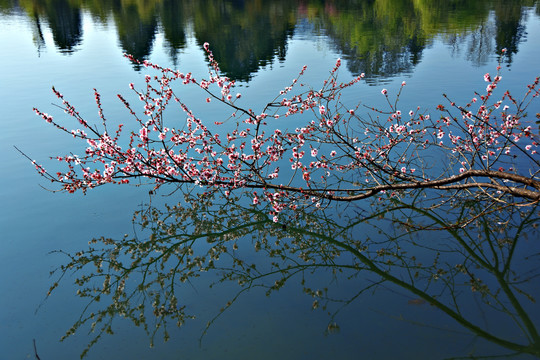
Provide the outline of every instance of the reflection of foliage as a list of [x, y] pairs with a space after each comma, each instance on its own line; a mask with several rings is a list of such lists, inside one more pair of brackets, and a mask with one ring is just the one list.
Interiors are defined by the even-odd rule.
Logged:
[[119, 40], [124, 51], [132, 55], [137, 59], [146, 59], [150, 53], [157, 28], [157, 20], [154, 13], [144, 12], [144, 18], [140, 17], [140, 12], [136, 2], [127, 5], [121, 4], [115, 4], [113, 11], [118, 32]]
[[295, 1], [249, 2], [225, 0], [181, 1], [160, 0], [146, 1], [128, 0], [111, 2], [102, 0], [81, 1], [51, 0], [20, 0], [20, 5], [34, 18], [45, 17], [53, 32], [56, 44], [61, 50], [69, 52], [80, 42], [82, 35], [80, 9], [85, 8], [95, 18], [104, 23], [112, 12], [122, 49], [139, 59], [146, 59], [150, 53], [159, 22], [162, 26], [167, 46], [174, 61], [178, 50], [185, 46], [187, 26], [192, 23], [199, 43], [210, 42], [225, 74], [233, 79], [246, 80], [262, 66], [284, 57], [288, 40], [297, 25], [306, 19], [313, 24], [318, 34], [324, 33], [336, 44], [354, 74], [366, 73], [369, 77], [385, 77], [409, 71], [420, 61], [423, 50], [432, 43], [433, 39], [440, 36], [455, 47], [467, 46], [468, 59], [480, 64], [498, 49], [507, 48], [510, 62], [524, 36], [524, 6], [534, 6], [534, 0], [502, 0], [452, 1], [430, 0], [322, 1]]
[[182, 2], [171, 0], [166, 0], [162, 2], [161, 10], [161, 14], [160, 18], [165, 38], [169, 47], [171, 56], [176, 64], [176, 57], [177, 51], [184, 48], [186, 44], [186, 38], [185, 17], [184, 12], [186, 11], [182, 6]]
[[40, 16], [45, 18], [52, 32], [55, 44], [59, 48], [61, 52], [68, 53], [75, 51], [75, 47], [82, 41], [82, 25], [81, 12], [80, 8], [75, 6], [67, 0], [62, 0], [34, 1], [25, 0], [21, 1], [21, 5], [39, 26]]
[[326, 11], [319, 14], [323, 20], [324, 25], [330, 38], [334, 40], [348, 61], [350, 70], [356, 74], [364, 72], [369, 78], [373, 76], [390, 76], [402, 72], [409, 71], [419, 60], [426, 41], [421, 22], [416, 21], [416, 11], [411, 1], [393, 1], [382, 1], [362, 2], [348, 11], [342, 11], [338, 8], [331, 12]]
[[47, 16], [53, 35], [56, 45], [63, 51], [68, 52], [72, 52], [75, 46], [81, 42], [82, 38], [82, 22], [80, 10], [69, 5], [68, 1], [64, 0], [55, 0], [47, 8]]
[[[501, 48], [506, 48], [508, 51], [508, 62], [512, 62], [512, 55], [518, 52], [518, 45], [522, 40], [526, 34], [524, 25], [521, 23], [524, 16], [523, 10], [521, 6], [509, 6], [508, 2], [504, 1], [498, 1], [495, 7], [496, 21], [496, 35], [495, 40], [497, 45]], [[519, 1], [516, 3], [529, 3], [532, 5], [531, 1]]]
[[15, 1], [13, 0], [0, 0], [0, 13], [7, 13], [14, 7]]
[[[243, 200], [238, 198], [216, 198], [207, 194], [186, 194], [184, 203], [162, 209], [151, 207], [135, 213], [134, 220], [143, 231], [136, 237], [117, 240], [102, 238], [93, 240], [89, 249], [70, 256], [71, 261], [60, 269], [62, 276], [73, 270], [77, 275], [78, 295], [89, 299], [89, 305], [67, 335], [71, 335], [89, 321], [98, 334], [90, 346], [105, 332], [112, 332], [113, 318], [120, 316], [131, 319], [134, 324], [143, 327], [153, 339], [160, 329], [168, 340], [167, 326], [171, 321], [179, 326], [192, 317], [182, 301], [182, 285], [209, 272], [215, 273], [214, 283], [233, 282], [240, 284], [238, 292], [221, 310], [231, 306], [239, 295], [254, 287], [265, 287], [270, 295], [295, 278], [299, 279], [304, 293], [313, 298], [313, 308], [323, 308], [336, 315], [343, 306], [352, 302], [366, 290], [383, 283], [406, 290], [415, 298], [433, 305], [475, 335], [513, 351], [540, 355], [540, 337], [522, 302], [534, 302], [534, 287], [528, 281], [540, 275], [540, 269], [534, 259], [539, 254], [527, 249], [527, 234], [532, 238], [536, 235], [539, 219], [537, 206], [520, 208], [490, 202], [481, 195], [466, 201], [451, 200], [442, 202], [423, 198], [404, 200], [388, 199], [367, 209], [348, 207], [336, 215], [335, 210], [314, 209], [291, 212], [277, 225], [260, 206], [242, 205]], [[320, 273], [329, 270], [343, 281], [360, 276], [370, 279], [365, 288], [353, 288], [346, 298], [338, 299], [315, 279]], [[483, 328], [478, 314], [472, 313], [468, 304], [475, 302], [482, 303], [482, 311], [489, 312], [491, 321]], [[489, 325], [507, 317], [514, 322], [515, 329], [501, 334], [501, 329]], [[332, 331], [338, 327], [332, 316], [328, 330]]]
[[[483, 46], [468, 46], [469, 59], [479, 63], [489, 54], [495, 53], [498, 49], [507, 48], [513, 53], [517, 50], [517, 44], [523, 39], [523, 6], [533, 6], [533, 1], [496, 1], [490, 0], [468, 1], [396, 0], [379, 0], [362, 2], [351, 1], [330, 5], [326, 4], [316, 12], [313, 5], [308, 14], [319, 21], [348, 61], [350, 70], [355, 74], [363, 72], [369, 77], [385, 77], [408, 71], [419, 62], [423, 51], [436, 37], [441, 36], [451, 43], [459, 42], [467, 44], [466, 35], [473, 35], [473, 43], [478, 42], [478, 36]], [[493, 25], [486, 22], [494, 8], [496, 21]]]
[[291, 35], [294, 27], [294, 19], [290, 17], [295, 3], [288, 1], [256, 2], [249, 2], [242, 4], [226, 1], [206, 0], [208, 1], [199, 1], [193, 10], [194, 26], [196, 36], [200, 43], [209, 42], [213, 45], [213, 52], [223, 71], [230, 78], [242, 80], [247, 80], [258, 68], [271, 62], [276, 55], [279, 59], [284, 59], [285, 55], [287, 37]]

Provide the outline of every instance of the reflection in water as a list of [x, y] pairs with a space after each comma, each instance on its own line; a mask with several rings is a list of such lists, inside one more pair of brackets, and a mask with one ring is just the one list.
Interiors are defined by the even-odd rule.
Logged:
[[[442, 205], [439, 198], [398, 200], [391, 198], [365, 209], [348, 207], [336, 213], [336, 208], [325, 210], [305, 208], [290, 213], [277, 224], [267, 215], [269, 210], [248, 204], [250, 199], [204, 194], [185, 193], [183, 202], [175, 206], [145, 207], [134, 213], [137, 236], [114, 239], [103, 237], [92, 240], [90, 248], [69, 256], [69, 263], [59, 269], [60, 277], [73, 272], [77, 278], [78, 295], [89, 300], [89, 306], [66, 336], [89, 327], [98, 334], [89, 347], [104, 334], [113, 332], [113, 318], [124, 317], [146, 330], [152, 342], [157, 335], [168, 339], [168, 326], [181, 326], [194, 315], [183, 295], [192, 284], [219, 283], [239, 284], [236, 292], [216, 306], [216, 316], [207, 325], [212, 325], [227, 308], [233, 305], [237, 298], [251, 288], [265, 288], [268, 294], [279, 291], [286, 283], [311, 297], [313, 310], [319, 308], [329, 314], [328, 332], [339, 330], [340, 319], [336, 315], [346, 306], [380, 286], [397, 291], [406, 291], [410, 296], [409, 305], [423, 306], [429, 304], [470, 332], [472, 337], [482, 338], [501, 347], [490, 355], [505, 353], [540, 355], [540, 337], [537, 330], [538, 322], [526, 311], [538, 292], [531, 280], [540, 275], [536, 254], [530, 252], [528, 241], [538, 235], [538, 205], [518, 208], [479, 197], [475, 200], [457, 200]], [[332, 286], [332, 279], [339, 279], [340, 287]]]
[[[271, 293], [295, 282], [299, 292], [306, 293], [313, 308], [330, 311], [328, 331], [337, 329], [341, 321], [336, 315], [343, 304], [348, 304], [380, 285], [408, 291], [410, 306], [432, 306], [474, 334], [515, 353], [539, 354], [538, 318], [529, 314], [530, 305], [539, 291], [530, 280], [538, 278], [538, 249], [526, 240], [537, 237], [538, 207], [508, 208], [484, 206], [486, 202], [457, 202], [442, 208], [429, 209], [430, 203], [394, 203], [388, 208], [355, 209], [299, 211], [275, 224], [267, 217], [268, 211], [243, 204], [243, 199], [202, 197], [187, 193], [185, 201], [175, 206], [147, 207], [134, 214], [139, 233], [121, 239], [97, 238], [89, 249], [70, 255], [69, 263], [58, 273], [75, 271], [81, 296], [91, 301], [90, 309], [67, 335], [80, 328], [95, 327], [98, 337], [113, 330], [112, 319], [123, 317], [146, 329], [150, 336], [167, 336], [167, 325], [181, 325], [194, 314], [182, 297], [181, 287], [200, 280], [238, 284], [238, 295], [255, 286], [263, 286]], [[226, 75], [247, 80], [260, 66], [284, 57], [289, 39], [301, 24], [310, 23], [311, 34], [326, 34], [347, 58], [353, 72], [366, 72], [373, 77], [388, 76], [410, 70], [421, 60], [423, 51], [435, 36], [443, 36], [448, 43], [463, 44], [472, 37], [475, 42], [466, 48], [471, 61], [482, 63], [501, 46], [516, 54], [524, 35], [522, 2], [486, 1], [356, 1], [342, 2], [306, 1], [251, 2], [247, 1], [114, 1], [70, 2], [29, 0], [18, 2], [35, 20], [37, 49], [44, 44], [41, 26], [50, 26], [57, 47], [67, 53], [75, 51], [82, 38], [81, 12], [88, 11], [97, 19], [113, 18], [123, 50], [142, 58], [149, 56], [158, 31], [162, 31], [172, 58], [184, 48], [189, 28], [200, 43], [209, 39]], [[321, 274], [334, 274], [342, 283], [354, 276], [368, 279], [362, 287], [350, 286], [350, 293], [337, 296], [327, 284], [320, 282]], [[234, 303], [235, 295], [219, 304], [225, 309]], [[476, 302], [482, 313], [470, 305]], [[63, 13], [66, 19], [55, 19]]]
[[[54, 42], [61, 53], [69, 54], [77, 50], [76, 48], [82, 41], [83, 36], [81, 10], [80, 6], [73, 6], [68, 0], [53, 0], [49, 1], [25, 1], [13, 2], [11, 5], [13, 9], [23, 8], [32, 22], [33, 39], [39, 53], [44, 46], [43, 32], [41, 28], [43, 24], [47, 24], [52, 33]], [[8, 7], [3, 4], [3, 8]]]
[[184, 3], [176, 0], [164, 0], [161, 7], [162, 10], [160, 18], [166, 43], [168, 47], [170, 56], [175, 66], [177, 65], [177, 56], [178, 52], [186, 47], [186, 24], [184, 23], [186, 16], [185, 14]]
[[[147, 10], [141, 14], [140, 9], [137, 5], [139, 2], [130, 2], [126, 5], [121, 2], [115, 2], [113, 9], [113, 13], [118, 32], [119, 41], [124, 52], [130, 54], [139, 59], [146, 59], [150, 54], [155, 37], [157, 26], [157, 20], [154, 12], [155, 8], [148, 6], [144, 9]], [[133, 65], [137, 68], [137, 65]]]
[[38, 52], [38, 56], [41, 52], [41, 48], [45, 49], [45, 42], [42, 30], [42, 26], [41, 23], [40, 18], [37, 12], [36, 11], [33, 15], [32, 28], [33, 40]]
[[45, 15], [53, 34], [54, 42], [61, 52], [72, 53], [82, 40], [82, 29], [81, 12], [80, 8], [71, 7], [67, 0], [56, 0], [52, 1], [46, 2], [45, 9]]
[[201, 45], [205, 42], [210, 42], [214, 54], [226, 76], [233, 79], [246, 80], [261, 67], [271, 63], [276, 56], [279, 60], [284, 60], [287, 40], [293, 33], [295, 23], [294, 14], [295, 7], [293, 2], [285, 0], [266, 2], [249, 2], [213, 0], [199, 1], [193, 9], [193, 14], [195, 35]]
[[495, 41], [497, 45], [508, 50], [509, 62], [511, 62], [513, 54], [517, 53], [518, 49], [518, 45], [525, 36], [525, 29], [522, 24], [522, 20], [524, 16], [524, 13], [522, 8], [515, 6], [511, 6], [506, 2], [500, 1], [495, 5], [496, 29], [496, 34]]
[[466, 47], [467, 58], [477, 64], [483, 64], [500, 49], [507, 48], [509, 62], [525, 35], [524, 23], [526, 14], [525, 7], [535, 6], [534, 0], [429, 1], [424, 0], [328, 1], [233, 1], [229, 0], [177, 1], [112, 1], [22, 0], [17, 4], [2, 4], [2, 8], [21, 6], [32, 19], [44, 18], [53, 33], [55, 43], [60, 50], [67, 53], [75, 51], [82, 38], [81, 12], [84, 8], [96, 19], [102, 21], [112, 14], [122, 49], [140, 59], [146, 59], [150, 55], [157, 31], [162, 31], [172, 60], [176, 62], [177, 52], [185, 47], [186, 37], [191, 25], [198, 43], [210, 42], [224, 73], [232, 79], [247, 80], [261, 67], [276, 60], [284, 59], [288, 40], [297, 31], [305, 27], [306, 19], [312, 26], [311, 35], [326, 34], [348, 61], [350, 71], [355, 74], [365, 73], [370, 78], [384, 78], [410, 71], [421, 59], [423, 50], [437, 37], [442, 37], [455, 48]]
[[320, 9], [316, 16], [321, 18], [322, 25], [329, 36], [344, 55], [348, 62], [350, 70], [355, 74], [364, 72], [368, 78], [379, 77], [385, 78], [397, 74], [411, 71], [412, 67], [419, 62], [423, 51], [427, 44], [427, 38], [433, 34], [427, 34], [418, 20], [416, 5], [411, 1], [376, 1], [374, 2], [361, 2], [354, 7], [354, 11], [346, 11], [340, 8]]

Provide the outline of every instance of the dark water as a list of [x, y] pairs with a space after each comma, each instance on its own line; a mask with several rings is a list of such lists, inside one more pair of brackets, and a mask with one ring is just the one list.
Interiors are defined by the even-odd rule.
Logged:
[[[303, 82], [315, 84], [325, 78], [338, 57], [344, 60], [343, 80], [365, 72], [367, 80], [346, 96], [351, 100], [378, 105], [382, 86], [394, 92], [405, 79], [408, 87], [402, 98], [403, 107], [432, 109], [440, 102], [443, 91], [458, 100], [468, 100], [474, 91], [484, 89], [483, 73], [495, 71], [501, 49], [506, 47], [508, 56], [502, 59], [505, 86], [516, 90], [540, 74], [540, 5], [534, 1], [430, 1], [424, 0], [324, 1], [0, 1], [0, 47], [2, 62], [0, 69], [0, 150], [3, 158], [0, 164], [1, 232], [0, 359], [35, 359], [32, 342], [35, 338], [40, 359], [76, 359], [92, 338], [85, 327], [63, 342], [58, 341], [80, 315], [86, 303], [75, 296], [74, 277], [66, 277], [52, 297], [43, 301], [53, 280], [48, 273], [68, 260], [52, 250], [72, 252], [84, 249], [91, 238], [103, 236], [119, 239], [141, 230], [132, 225], [133, 212], [149, 203], [148, 187], [101, 187], [85, 195], [47, 192], [52, 186], [40, 178], [14, 145], [42, 164], [51, 156], [81, 150], [80, 144], [44, 123], [33, 114], [33, 106], [50, 113], [61, 114], [51, 103], [58, 102], [49, 90], [53, 84], [84, 114], [97, 120], [92, 88], [100, 89], [107, 118], [123, 122], [127, 114], [114, 95], [127, 92], [129, 82], [142, 83], [147, 70], [124, 59], [123, 53], [196, 74], [207, 72], [202, 43], [209, 42], [223, 72], [239, 82], [244, 104], [264, 105], [297, 74], [305, 63], [309, 67]], [[211, 278], [204, 278], [184, 289], [184, 301], [198, 316], [180, 329], [170, 328], [171, 340], [164, 344], [160, 334], [151, 349], [148, 335], [125, 319], [114, 318], [115, 334], [104, 336], [87, 355], [89, 359], [218, 359], [248, 358], [267, 359], [436, 359], [462, 356], [504, 354], [509, 350], [476, 337], [441, 312], [402, 289], [384, 287], [365, 293], [338, 313], [340, 332], [324, 335], [331, 315], [311, 309], [313, 299], [292, 283], [269, 297], [257, 287], [242, 297], [213, 324], [199, 345], [199, 339], [206, 325], [239, 288], [226, 284], [210, 289], [207, 285]], [[511, 334], [512, 322], [497, 318], [487, 322], [472, 300], [467, 313], [496, 332], [519, 343], [521, 334]], [[330, 285], [335, 296], [351, 297], [350, 286], [364, 287], [373, 279], [366, 277], [347, 282], [323, 273], [319, 280]], [[201, 107], [204, 100], [197, 94], [185, 93], [184, 98], [202, 111], [199, 117], [222, 118], [218, 109]], [[173, 196], [152, 198], [154, 206], [173, 205], [182, 199]], [[526, 310], [538, 315], [538, 307], [533, 305]], [[531, 252], [538, 252], [537, 244], [529, 244]]]

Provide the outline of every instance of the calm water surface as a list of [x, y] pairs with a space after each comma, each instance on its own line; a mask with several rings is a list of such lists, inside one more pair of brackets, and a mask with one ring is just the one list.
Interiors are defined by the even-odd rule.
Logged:
[[[85, 116], [98, 118], [93, 102], [93, 87], [101, 91], [107, 118], [119, 122], [128, 121], [127, 112], [116, 99], [116, 92], [127, 93], [130, 81], [141, 85], [146, 70], [127, 61], [122, 54], [126, 53], [161, 64], [204, 75], [207, 70], [202, 44], [208, 41], [224, 73], [239, 81], [243, 104], [264, 105], [295, 76], [305, 63], [309, 67], [304, 82], [315, 85], [324, 79], [338, 58], [343, 59], [342, 80], [365, 72], [367, 80], [347, 95], [349, 100], [378, 106], [383, 86], [394, 93], [404, 79], [408, 84], [402, 99], [403, 107], [432, 109], [439, 103], [443, 92], [463, 102], [485, 87], [481, 76], [493, 71], [499, 59], [498, 50], [506, 47], [509, 55], [503, 60], [504, 87], [517, 90], [540, 74], [540, 7], [537, 1], [424, 1], [390, 0], [360, 1], [126, 1], [0, 1], [0, 49], [3, 59], [0, 68], [0, 151], [3, 156], [0, 166], [0, 229], [2, 250], [0, 254], [0, 359], [34, 359], [33, 338], [41, 359], [77, 359], [90, 338], [84, 329], [62, 343], [58, 341], [79, 315], [86, 304], [76, 297], [68, 278], [50, 299], [43, 300], [52, 281], [48, 273], [66, 260], [51, 250], [77, 251], [95, 236], [119, 237], [135, 232], [131, 220], [135, 210], [149, 201], [148, 187], [102, 187], [85, 195], [54, 193], [23, 156], [14, 149], [14, 144], [40, 163], [47, 163], [48, 156], [81, 150], [81, 146], [35, 117], [32, 107], [54, 114], [61, 113], [52, 104], [56, 101], [49, 88], [54, 84]], [[292, 285], [269, 297], [256, 290], [243, 297], [211, 327], [201, 344], [197, 341], [207, 323], [237, 288], [224, 286], [214, 289], [195, 283], [185, 302], [194, 308], [199, 318], [180, 329], [170, 329], [172, 340], [165, 344], [158, 338], [151, 350], [147, 334], [125, 321], [115, 320], [116, 334], [104, 337], [88, 354], [88, 359], [222, 359], [245, 358], [268, 359], [435, 359], [481, 353], [506, 353], [495, 345], [476, 339], [430, 306], [416, 306], [407, 293], [386, 289], [359, 298], [339, 314], [340, 333], [324, 336], [329, 316], [311, 310], [311, 299]], [[203, 97], [186, 92], [185, 99], [202, 112], [198, 116], [219, 119], [222, 114], [216, 109], [203, 107]], [[175, 203], [181, 199], [159, 198], [152, 201]]]

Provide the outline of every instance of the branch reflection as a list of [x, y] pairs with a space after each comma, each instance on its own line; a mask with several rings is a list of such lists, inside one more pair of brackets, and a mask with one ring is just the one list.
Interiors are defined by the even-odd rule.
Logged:
[[[353, 207], [320, 209], [307, 207], [288, 214], [275, 223], [265, 210], [233, 195], [226, 197], [215, 194], [184, 194], [184, 200], [175, 206], [146, 206], [135, 212], [133, 219], [137, 231], [134, 237], [126, 235], [121, 239], [101, 238], [92, 240], [89, 248], [69, 256], [69, 262], [56, 270], [60, 280], [67, 274], [75, 273], [78, 296], [88, 299], [88, 305], [65, 337], [72, 335], [81, 328], [90, 327], [96, 334], [83, 355], [105, 334], [113, 332], [113, 320], [117, 317], [129, 318], [135, 326], [143, 327], [153, 341], [157, 335], [169, 339], [168, 326], [181, 326], [195, 315], [183, 299], [183, 291], [192, 284], [210, 284], [229, 283], [236, 294], [215, 308], [217, 315], [208, 324], [207, 330], [239, 296], [256, 287], [263, 287], [269, 296], [287, 284], [293, 284], [306, 294], [313, 309], [322, 309], [329, 313], [328, 332], [340, 329], [335, 317], [342, 308], [362, 296], [372, 296], [372, 290], [381, 286], [410, 294], [409, 304], [429, 304], [455, 321], [475, 337], [479, 337], [505, 348], [507, 352], [540, 355], [540, 338], [537, 328], [538, 324], [529, 313], [538, 291], [534, 284], [540, 274], [538, 259], [537, 227], [539, 222], [538, 205], [519, 207], [478, 198], [441, 200], [425, 198], [429, 194], [425, 192], [420, 197], [408, 200], [385, 199], [365, 208]], [[340, 279], [340, 291], [333, 293], [333, 287], [322, 282]], [[364, 279], [358, 287], [358, 278]]]

